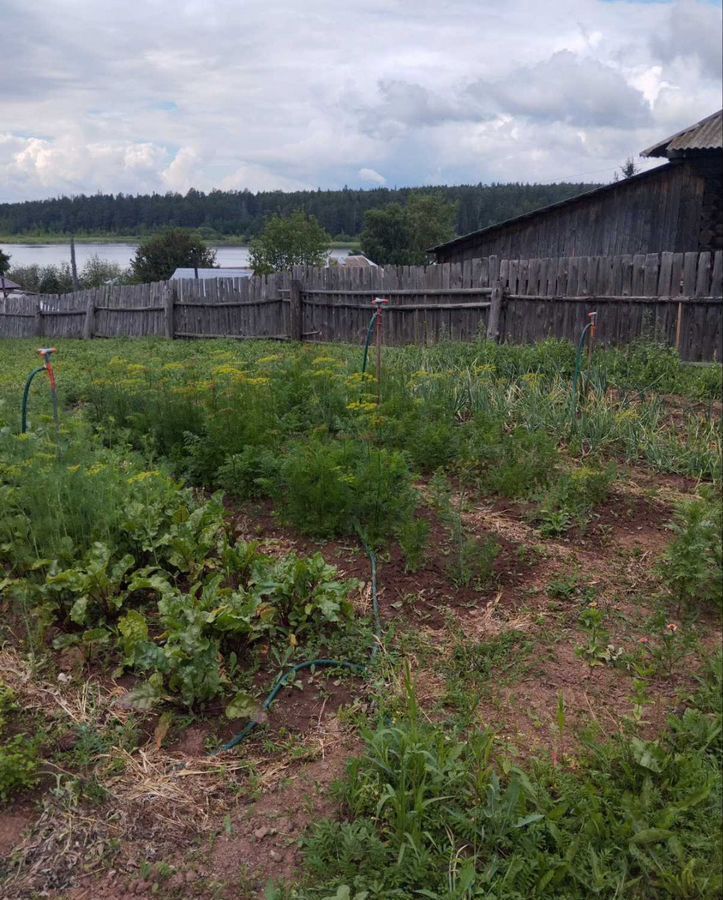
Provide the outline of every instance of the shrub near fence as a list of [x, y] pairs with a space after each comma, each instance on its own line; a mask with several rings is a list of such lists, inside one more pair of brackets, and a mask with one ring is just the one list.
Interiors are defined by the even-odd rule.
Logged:
[[723, 251], [695, 253], [668, 253], [631, 256], [507, 260], [494, 257], [422, 267], [295, 269], [291, 272], [245, 279], [187, 280], [132, 286], [110, 286], [63, 295], [0, 298], [0, 337], [80, 338], [153, 335], [180, 338], [225, 337], [357, 342], [364, 339], [373, 296], [386, 296], [390, 302], [384, 318], [385, 341], [392, 344], [430, 344], [446, 339], [473, 340], [481, 336], [516, 343], [530, 343], [549, 337], [577, 340], [591, 310], [598, 311], [598, 341], [604, 345], [624, 344], [641, 337], [653, 337], [679, 348], [685, 360], [720, 360], [723, 299]]

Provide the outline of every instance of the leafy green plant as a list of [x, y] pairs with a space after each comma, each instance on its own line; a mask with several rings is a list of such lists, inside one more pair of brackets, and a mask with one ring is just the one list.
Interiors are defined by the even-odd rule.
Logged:
[[609, 633], [603, 624], [605, 617], [603, 611], [593, 603], [581, 612], [579, 619], [582, 626], [587, 634], [587, 643], [577, 649], [577, 654], [588, 662], [590, 667], [600, 666], [606, 664], [614, 664], [623, 654], [622, 648], [616, 648], [610, 641]]
[[267, 486], [279, 504], [283, 516], [303, 532], [326, 536], [353, 533], [358, 523], [370, 542], [375, 544], [390, 536], [412, 516], [416, 502], [416, 493], [412, 486], [409, 466], [403, 454], [350, 441], [330, 442], [312, 441], [294, 445], [288, 449], [281, 467], [279, 482]]
[[12, 796], [37, 784], [39, 777], [39, 768], [40, 762], [38, 741], [30, 739], [24, 734], [17, 734], [8, 739], [4, 734], [13, 714], [18, 711], [18, 702], [14, 691], [0, 681], [0, 803], [7, 803]]
[[573, 601], [580, 601], [587, 604], [594, 600], [597, 592], [595, 586], [584, 584], [578, 571], [574, 571], [569, 574], [562, 574], [551, 581], [547, 588], [548, 596], [554, 599], [563, 600], [568, 602]]
[[[538, 762], [524, 772], [495, 751], [490, 736], [476, 731], [462, 736], [449, 733], [422, 718], [410, 687], [404, 712], [393, 725], [384, 721], [364, 735], [365, 753], [351, 763], [341, 790], [345, 814], [342, 820], [319, 823], [307, 844], [306, 855], [312, 885], [296, 892], [296, 900], [317, 900], [345, 884], [350, 892], [367, 890], [392, 899], [418, 895], [433, 898], [492, 896], [505, 900], [530, 896], [584, 900], [591, 896], [715, 896], [723, 886], [720, 870], [719, 809], [722, 784], [720, 762], [720, 658], [704, 677], [704, 687], [659, 740], [647, 741], [634, 735], [616, 736], [607, 742], [591, 741], [575, 769]], [[558, 729], [564, 728], [564, 702], [558, 702]]]
[[604, 469], [581, 467], [570, 472], [560, 475], [543, 496], [535, 516], [540, 525], [541, 533], [546, 536], [553, 536], [565, 533], [573, 525], [583, 527], [588, 523], [595, 508], [607, 498], [616, 474], [616, 467], [612, 463]]
[[34, 787], [39, 782], [39, 775], [40, 757], [37, 742], [22, 734], [18, 734], [0, 744], [0, 802], [7, 803], [11, 797], [20, 792]]
[[397, 533], [397, 538], [405, 558], [405, 571], [411, 573], [419, 571], [424, 566], [424, 555], [428, 544], [430, 525], [425, 519], [415, 517], [402, 523]]
[[721, 531], [723, 523], [721, 500], [711, 491], [705, 491], [700, 499], [681, 504], [672, 526], [675, 536], [664, 557], [659, 570], [679, 613], [683, 608], [690, 610], [699, 604], [709, 603], [723, 605], [723, 555]]
[[431, 481], [432, 501], [442, 522], [448, 530], [450, 542], [447, 571], [452, 582], [459, 587], [467, 587], [473, 584], [480, 590], [490, 582], [494, 574], [494, 565], [500, 550], [499, 544], [491, 537], [478, 538], [467, 531], [462, 518], [462, 506], [464, 502], [464, 496], [460, 494], [455, 501], [446, 477], [438, 473]]

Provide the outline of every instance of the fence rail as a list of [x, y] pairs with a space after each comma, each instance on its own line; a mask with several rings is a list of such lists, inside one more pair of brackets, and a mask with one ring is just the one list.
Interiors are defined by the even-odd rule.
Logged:
[[431, 344], [445, 339], [471, 340], [484, 336], [521, 344], [551, 337], [577, 339], [589, 311], [598, 311], [598, 341], [603, 344], [622, 344], [642, 336], [655, 337], [678, 347], [683, 357], [692, 360], [721, 359], [723, 296], [723, 251], [696, 253], [666, 253], [631, 256], [534, 259], [500, 259], [493, 257], [422, 267], [295, 269], [291, 272], [244, 279], [188, 280], [129, 286], [109, 286], [67, 294], [0, 298], [0, 337], [87, 338], [97, 337], [254, 338], [355, 342], [365, 338], [372, 296], [386, 296], [391, 301], [386, 311], [385, 340], [393, 344]]

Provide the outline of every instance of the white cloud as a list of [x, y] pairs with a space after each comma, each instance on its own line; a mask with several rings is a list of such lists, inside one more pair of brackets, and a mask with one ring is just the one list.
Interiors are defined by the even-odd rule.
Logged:
[[357, 0], [351, 15], [332, 0], [184, 0], [150, 0], [139, 17], [135, 7], [104, 0], [3, 0], [3, 40], [14, 50], [0, 59], [0, 200], [27, 199], [61, 193], [229, 188], [284, 189], [365, 185], [607, 177], [628, 156], [720, 107], [720, 7], [704, 0], [679, 0], [669, 3], [550, 0], [543, 7], [531, 0], [446, 0]]
[[378, 185], [382, 185], [386, 184], [386, 178], [379, 172], [372, 168], [361, 168], [358, 172], [359, 179], [363, 182]]

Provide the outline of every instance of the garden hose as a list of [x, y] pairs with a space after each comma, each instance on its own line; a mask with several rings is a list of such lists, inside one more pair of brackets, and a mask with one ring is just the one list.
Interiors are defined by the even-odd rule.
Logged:
[[596, 319], [597, 313], [589, 313], [590, 320], [583, 330], [579, 339], [572, 384], [571, 407], [571, 416], [574, 418], [577, 408], [577, 401], [578, 385], [582, 367], [582, 362], [585, 340], [588, 335], [596, 326]]
[[379, 310], [375, 309], [370, 321], [368, 328], [364, 349], [362, 370], [362, 374], [366, 372], [368, 361], [368, 352], [375, 325], [379, 314]]
[[41, 372], [46, 371], [49, 377], [53, 407], [53, 414], [56, 430], [59, 423], [58, 408], [57, 385], [51, 359], [52, 354], [58, 351], [54, 348], [42, 348], [37, 351], [44, 360], [44, 364], [31, 372], [26, 381], [23, 393], [21, 408], [21, 433], [27, 433], [27, 413], [30, 388], [35, 376]]
[[[367, 666], [342, 660], [321, 658], [304, 661], [295, 665], [285, 673], [278, 677], [272, 689], [262, 704], [261, 711], [266, 713], [288, 682], [291, 677], [300, 671], [312, 668], [343, 668], [359, 674], [366, 672]], [[371, 569], [371, 587], [374, 622], [374, 642], [371, 652], [372, 661], [378, 651], [382, 635], [381, 618], [378, 599], [376, 555], [366, 541], [357, 525], [357, 529], [362, 543], [370, 561]], [[216, 755], [234, 748], [245, 740], [257, 728], [260, 723], [258, 719], [252, 719], [238, 734], [211, 754]]]

